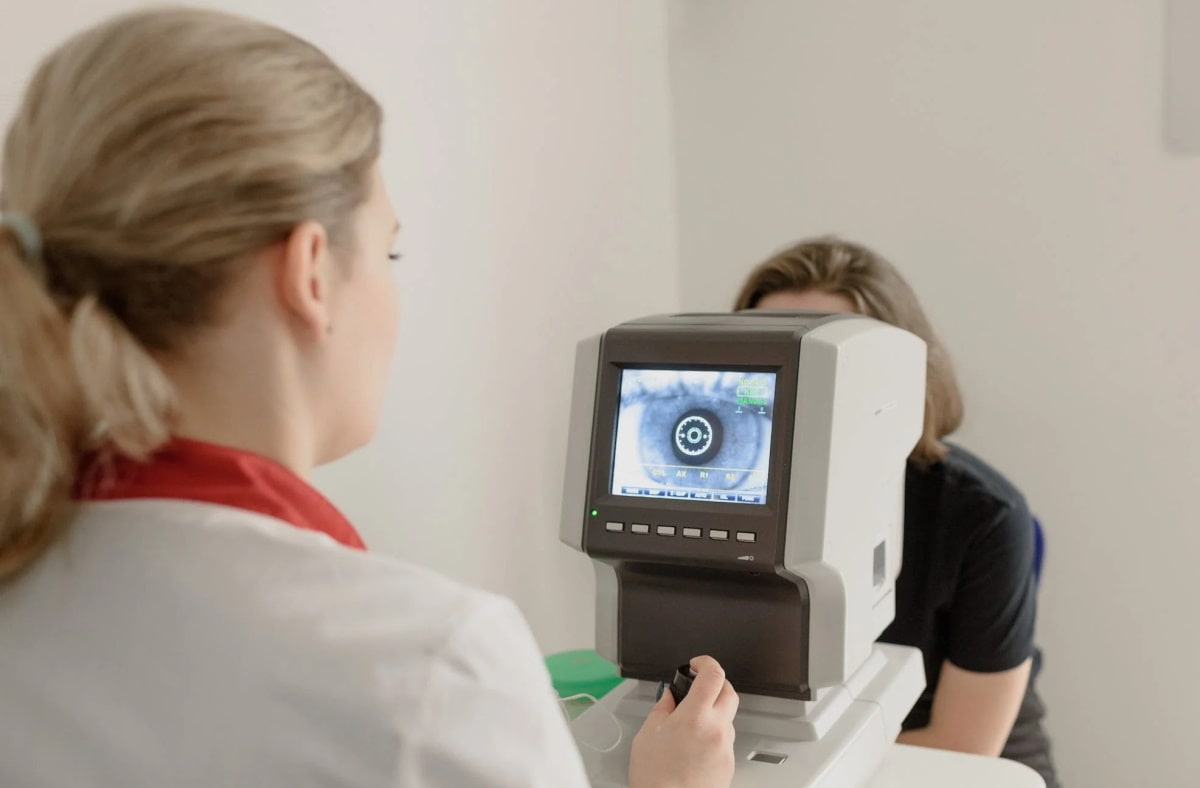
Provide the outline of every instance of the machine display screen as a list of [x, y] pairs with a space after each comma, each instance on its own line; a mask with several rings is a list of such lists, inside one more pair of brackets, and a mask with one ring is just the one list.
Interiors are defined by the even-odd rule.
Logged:
[[776, 377], [774, 372], [626, 369], [621, 372], [619, 407], [612, 470], [612, 493], [616, 495], [765, 505], [769, 466]]

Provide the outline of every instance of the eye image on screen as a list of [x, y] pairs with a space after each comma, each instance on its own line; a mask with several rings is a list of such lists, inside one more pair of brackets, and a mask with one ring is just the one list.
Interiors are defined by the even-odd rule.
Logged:
[[776, 377], [774, 372], [627, 369], [622, 371], [612, 479], [612, 494], [620, 495], [757, 504], [765, 504]]

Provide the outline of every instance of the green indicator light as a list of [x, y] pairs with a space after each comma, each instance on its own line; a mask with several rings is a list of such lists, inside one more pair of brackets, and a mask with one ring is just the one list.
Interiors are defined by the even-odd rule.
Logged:
[[598, 516], [598, 510], [594, 509], [592, 509], [590, 513], [592, 517], [594, 517]]

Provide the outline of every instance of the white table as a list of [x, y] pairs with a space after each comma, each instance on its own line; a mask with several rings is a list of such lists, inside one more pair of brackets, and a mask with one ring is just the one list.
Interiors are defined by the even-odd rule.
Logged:
[[866, 788], [1044, 788], [1044, 782], [1038, 774], [1022, 764], [1007, 760], [904, 745], [893, 745], [885, 756], [883, 764]]

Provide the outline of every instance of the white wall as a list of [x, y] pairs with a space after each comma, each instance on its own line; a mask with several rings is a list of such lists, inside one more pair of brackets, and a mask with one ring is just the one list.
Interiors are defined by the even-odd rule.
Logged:
[[405, 226], [404, 319], [387, 411], [377, 443], [324, 475], [324, 487], [364, 529], [374, 546], [511, 596], [520, 604], [546, 652], [594, 644], [591, 564], [557, 539], [575, 341], [632, 315], [674, 309], [678, 301], [664, 6], [635, 0], [522, 0], [455, 2], [430, 1], [359, 18], [356, 27], [313, 35], [365, 77], [391, 110], [389, 175]]
[[1048, 529], [1049, 555], [1038, 630], [1048, 663], [1042, 685], [1067, 786], [1193, 786], [1200, 771], [1200, 749], [1194, 745], [1200, 689], [1194, 679], [1200, 642], [1194, 587], [1200, 532], [1195, 496], [1200, 480], [1200, 316], [1200, 158], [1176, 158], [1164, 153], [1162, 99], [1164, 30], [1161, 3], [1114, 0], [1025, 0], [988, 4], [931, 0], [891, 3], [833, 0], [729, 2], [678, 0], [671, 5], [671, 68], [674, 87], [683, 307], [726, 309], [749, 267], [783, 244], [812, 233], [837, 232], [876, 246], [908, 274], [957, 359], [968, 397], [968, 423], [961, 437], [1021, 485]]
[[[370, 545], [516, 598], [546, 651], [593, 644], [591, 563], [557, 542], [567, 413], [575, 341], [632, 315], [673, 309], [678, 303], [664, 6], [638, 0], [370, 1], [227, 0], [217, 5], [265, 18], [315, 40], [367, 84], [389, 112], [384, 167], [403, 223], [402, 334], [381, 433], [374, 446], [321, 474], [319, 484], [359, 524]], [[115, 0], [44, 0], [5, 9], [0, 50], [0, 123], [4, 124], [36, 60], [74, 30], [138, 3]]]

